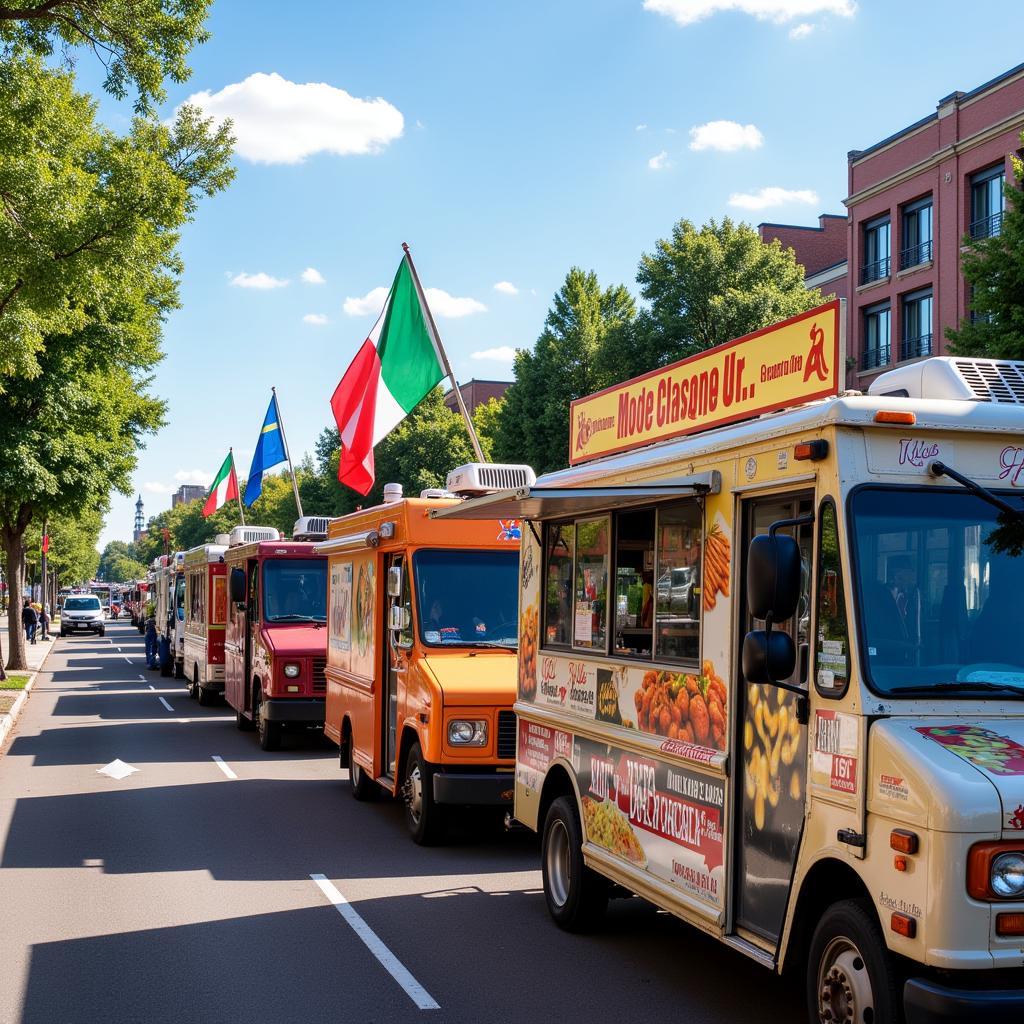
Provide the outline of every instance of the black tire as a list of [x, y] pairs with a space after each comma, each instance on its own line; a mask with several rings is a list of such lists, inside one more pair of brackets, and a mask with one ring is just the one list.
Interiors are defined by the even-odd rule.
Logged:
[[60, 632], [60, 636], [63, 638], [67, 636], [67, 633], [63, 628]]
[[102, 638], [105, 637], [105, 628], [101, 628], [98, 632], [98, 636]]
[[236, 726], [239, 731], [250, 732], [255, 728], [255, 723], [240, 710], [236, 710]]
[[401, 791], [405, 807], [406, 824], [413, 841], [422, 846], [434, 845], [442, 841], [446, 833], [446, 808], [435, 802], [433, 792], [433, 767], [424, 759], [419, 742], [415, 742], [408, 752], [405, 774]]
[[192, 699], [198, 699], [200, 691], [199, 680], [198, 666], [194, 666], [192, 680], [186, 688], [189, 695]]
[[350, 735], [346, 742], [350, 790], [355, 800], [362, 802], [373, 801], [378, 796], [380, 788], [376, 783], [354, 759], [354, 745]]
[[262, 750], [270, 752], [280, 749], [282, 727], [282, 723], [269, 720], [262, 714], [262, 701], [261, 696], [257, 690], [254, 714], [259, 743]]
[[213, 691], [205, 689], [197, 681], [196, 688], [197, 692], [196, 694], [199, 705], [203, 707], [210, 707], [216, 702], [218, 695]]
[[587, 932], [598, 926], [606, 912], [609, 896], [609, 882], [585, 865], [582, 852], [583, 835], [576, 801], [573, 796], [563, 796], [556, 799], [548, 810], [543, 829], [541, 856], [544, 893], [550, 915], [559, 927], [569, 932]]
[[160, 660], [159, 669], [159, 673], [161, 677], [171, 677], [173, 672], [173, 662], [171, 661]]
[[867, 899], [852, 899], [838, 902], [827, 909], [815, 929], [809, 948], [806, 984], [808, 1018], [812, 1023], [850, 1020], [871, 1024], [899, 1024], [903, 1017], [897, 972], [890, 956], [871, 901]]
[[179, 679], [184, 679], [185, 677], [184, 662], [175, 660], [174, 663], [174, 678]]

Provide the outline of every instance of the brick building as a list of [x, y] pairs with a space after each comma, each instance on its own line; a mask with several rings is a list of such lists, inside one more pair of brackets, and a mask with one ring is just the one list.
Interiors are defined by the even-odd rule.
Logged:
[[191, 502], [205, 497], [208, 489], [200, 485], [193, 485], [183, 484], [172, 496], [172, 509], [180, 504], [187, 504]]
[[1021, 148], [1020, 133], [1024, 126], [1024, 63], [967, 93], [955, 92], [939, 101], [936, 112], [866, 149], [848, 154], [848, 224], [849, 292], [847, 342], [850, 387], [864, 388], [875, 375], [893, 365], [946, 352], [945, 330], [970, 315], [970, 294], [961, 274], [960, 253], [965, 234], [977, 239], [1000, 233], [1003, 207], [1002, 184], [1011, 170], [1009, 156]]
[[[501, 399], [511, 383], [510, 381], [480, 380], [473, 379], [458, 386], [465, 404], [471, 415], [479, 405], [484, 404], [491, 399]], [[444, 404], [454, 412], [459, 412], [453, 388], [444, 395]]]
[[808, 288], [819, 287], [825, 296], [834, 295], [840, 298], [848, 298], [847, 263], [847, 246], [848, 242], [847, 219], [846, 215], [821, 214], [818, 227], [765, 222], [758, 225], [758, 233], [763, 242], [769, 243], [777, 238], [783, 247], [794, 249], [797, 260], [805, 268], [805, 283]]

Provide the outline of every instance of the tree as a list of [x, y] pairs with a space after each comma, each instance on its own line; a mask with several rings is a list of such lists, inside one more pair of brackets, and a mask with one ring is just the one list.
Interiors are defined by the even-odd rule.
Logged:
[[972, 316], [962, 321], [959, 329], [947, 329], [946, 334], [951, 343], [951, 351], [960, 356], [1024, 360], [1024, 161], [1012, 155], [1013, 179], [1004, 185], [1005, 206], [1000, 234], [976, 241], [965, 237], [961, 263], [964, 277], [972, 292]]
[[609, 384], [607, 364], [601, 364], [601, 353], [609, 335], [625, 329], [635, 317], [635, 305], [627, 289], [621, 285], [601, 288], [595, 273], [573, 267], [553, 299], [543, 330], [532, 350], [518, 350], [514, 364], [515, 380], [504, 396], [494, 445], [496, 458], [504, 462], [528, 463], [538, 474], [568, 465], [569, 411], [571, 401]]
[[131, 85], [137, 90], [136, 111], [143, 112], [165, 99], [164, 78], [180, 84], [191, 75], [186, 59], [190, 49], [210, 37], [203, 25], [213, 0], [31, 0], [24, 0], [14, 6], [0, 5], [0, 42], [23, 48], [45, 59], [60, 48], [66, 62], [70, 62], [73, 48], [87, 47], [101, 60], [106, 70], [105, 89], [117, 98], [125, 98]]
[[792, 249], [783, 249], [777, 240], [765, 244], [751, 226], [725, 218], [719, 223], [713, 220], [699, 229], [683, 218], [673, 228], [670, 238], [657, 241], [653, 254], [642, 254], [636, 279], [649, 306], [633, 323], [611, 333], [597, 365], [605, 378], [621, 381], [697, 353], [813, 308], [824, 301], [820, 291], [804, 287], [804, 271]]
[[121, 583], [137, 580], [145, 576], [146, 572], [146, 566], [134, 557], [130, 545], [122, 541], [115, 540], [108, 543], [99, 558], [98, 569], [99, 575], [104, 581]]
[[[5, 391], [0, 407], [0, 541], [9, 568], [11, 593], [21, 596], [25, 534], [31, 523], [59, 516], [80, 517], [85, 510], [103, 506], [112, 487], [127, 492], [141, 439], [162, 424], [164, 404], [149, 394], [152, 368], [159, 362], [163, 319], [178, 304], [178, 229], [194, 215], [199, 194], [217, 192], [228, 184], [231, 138], [186, 110], [171, 127], [137, 119], [123, 138], [96, 125], [94, 106], [74, 92], [69, 74], [45, 68], [38, 59], [0, 60], [0, 250], [0, 374]], [[24, 636], [11, 615], [10, 668], [25, 666]]]

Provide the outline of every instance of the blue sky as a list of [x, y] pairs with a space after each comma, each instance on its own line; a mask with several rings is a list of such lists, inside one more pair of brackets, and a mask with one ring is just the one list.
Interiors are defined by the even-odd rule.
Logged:
[[[142, 451], [131, 497], [115, 495], [101, 542], [129, 538], [137, 491], [149, 516], [170, 505], [170, 492], [182, 482], [208, 482], [232, 444], [244, 475], [274, 384], [293, 453], [297, 459], [330, 421], [329, 396], [376, 315], [371, 290], [389, 284], [408, 240], [425, 286], [442, 290], [433, 308], [459, 380], [511, 377], [506, 350], [533, 344], [553, 294], [572, 264], [596, 270], [602, 282], [634, 284], [637, 259], [682, 216], [699, 223], [713, 217], [815, 224], [819, 212], [843, 213], [847, 150], [866, 147], [934, 110], [943, 95], [972, 88], [1020, 62], [1018, 5], [996, 1], [965, 6], [938, 0], [561, 0], [486, 3], [481, 0], [310, 0], [292, 6], [260, 0], [215, 0], [210, 25], [214, 38], [192, 56], [193, 79], [171, 89], [166, 111], [195, 94], [212, 114], [236, 113], [240, 137], [237, 180], [228, 192], [204, 203], [183, 237], [182, 309], [171, 317], [154, 389], [169, 401], [168, 425]], [[83, 53], [78, 67], [81, 86], [99, 92], [100, 69]], [[103, 96], [100, 116], [123, 129], [130, 110]]]

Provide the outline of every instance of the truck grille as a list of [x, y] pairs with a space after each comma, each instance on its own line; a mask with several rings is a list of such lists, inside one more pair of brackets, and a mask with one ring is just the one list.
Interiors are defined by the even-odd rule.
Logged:
[[314, 658], [312, 664], [312, 691], [315, 693], [326, 693], [326, 677], [325, 673], [326, 665], [326, 658]]
[[517, 726], [515, 713], [510, 710], [501, 710], [498, 715], [497, 744], [497, 757], [501, 759], [513, 759], [516, 755], [516, 744]]

